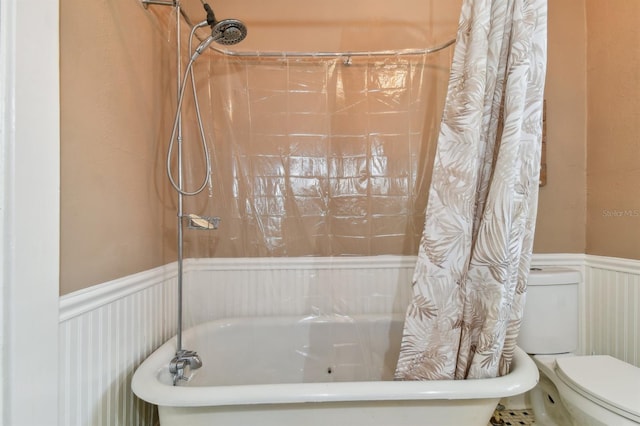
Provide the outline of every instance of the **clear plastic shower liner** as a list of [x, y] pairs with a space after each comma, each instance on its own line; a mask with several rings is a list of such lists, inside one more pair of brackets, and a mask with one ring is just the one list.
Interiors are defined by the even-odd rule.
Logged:
[[[218, 231], [190, 231], [186, 233], [185, 249], [187, 257], [322, 256], [396, 254], [416, 254], [422, 230], [432, 163], [449, 73], [451, 48], [431, 55], [375, 57], [353, 57], [348, 63], [342, 58], [242, 58], [213, 54], [204, 55], [196, 66], [198, 93], [213, 161], [213, 185], [210, 192], [186, 200], [186, 211], [209, 216], [220, 216], [222, 220]], [[197, 151], [185, 143], [185, 179], [188, 187], [200, 180], [204, 170]], [[185, 139], [198, 139], [188, 117], [193, 117], [192, 102], [185, 102]]]

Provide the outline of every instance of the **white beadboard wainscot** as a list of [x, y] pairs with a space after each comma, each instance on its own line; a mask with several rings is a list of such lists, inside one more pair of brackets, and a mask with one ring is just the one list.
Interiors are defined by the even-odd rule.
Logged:
[[585, 348], [585, 354], [603, 354], [610, 355], [629, 363], [640, 367], [640, 261], [589, 255], [586, 259], [585, 288], [585, 333], [586, 337]]
[[131, 391], [130, 382], [136, 367], [160, 345], [175, 334], [176, 313], [177, 269], [175, 263], [105, 283], [63, 296], [60, 300], [59, 365], [59, 416], [58, 425], [71, 426], [153, 426], [157, 421], [156, 408], [136, 398]]

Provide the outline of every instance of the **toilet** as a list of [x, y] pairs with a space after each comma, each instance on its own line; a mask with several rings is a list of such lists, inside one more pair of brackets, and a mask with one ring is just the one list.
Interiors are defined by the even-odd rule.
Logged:
[[610, 356], [577, 356], [575, 352], [578, 346], [578, 289], [581, 278], [579, 272], [563, 268], [550, 267], [546, 268], [532, 268], [529, 278], [524, 315], [517, 345], [530, 354], [538, 367], [540, 375], [539, 384], [527, 394], [537, 425], [556, 426], [613, 426], [640, 425], [640, 369]]

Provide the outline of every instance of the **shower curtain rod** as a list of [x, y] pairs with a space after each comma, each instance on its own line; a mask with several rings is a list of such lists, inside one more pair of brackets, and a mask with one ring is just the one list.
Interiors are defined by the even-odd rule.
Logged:
[[211, 49], [223, 55], [235, 57], [275, 58], [279, 57], [284, 58], [325, 58], [329, 57], [344, 58], [348, 61], [354, 57], [367, 57], [423, 55], [435, 53], [445, 49], [455, 43], [457, 39], [452, 39], [444, 43], [425, 49], [412, 49], [396, 50], [374, 51], [333, 52], [301, 52], [269, 51], [264, 52], [254, 51], [233, 51], [212, 47]]

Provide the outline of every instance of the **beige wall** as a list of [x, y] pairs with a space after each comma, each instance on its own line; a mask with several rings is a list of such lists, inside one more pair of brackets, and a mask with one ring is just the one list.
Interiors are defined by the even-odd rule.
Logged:
[[588, 57], [588, 172], [587, 247], [587, 253], [605, 256], [640, 259], [640, 96], [640, 25], [640, 2], [624, 0], [587, 0]]
[[75, 0], [61, 0], [61, 265], [60, 290], [62, 294], [161, 265], [173, 259], [174, 232], [164, 223], [171, 214], [162, 201], [167, 199], [163, 163], [167, 121], [172, 114], [169, 100], [175, 84], [172, 69], [172, 50], [168, 42], [167, 19], [146, 11], [134, 0], [91, 1]]
[[547, 102], [547, 185], [540, 189], [540, 194], [534, 253], [584, 253], [586, 244], [586, 97], [586, 38], [584, 1], [579, 0], [553, 0], [549, 2], [548, 31], [548, 68], [545, 95]]

